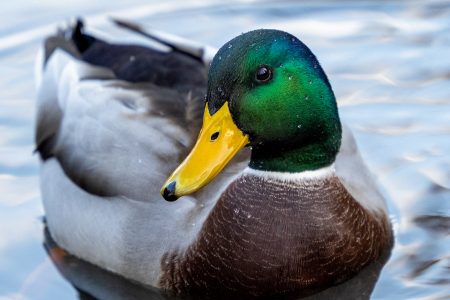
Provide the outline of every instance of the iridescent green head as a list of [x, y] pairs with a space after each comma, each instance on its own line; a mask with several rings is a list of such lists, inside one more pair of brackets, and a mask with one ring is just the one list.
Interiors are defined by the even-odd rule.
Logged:
[[209, 74], [207, 97], [202, 129], [195, 146], [187, 157], [166, 181], [161, 190], [162, 195], [168, 200], [174, 200], [181, 196], [195, 192], [212, 180], [244, 145], [250, 145], [252, 149], [250, 167], [261, 170], [284, 172], [298, 172], [317, 169], [333, 163], [340, 148], [341, 136], [341, 127], [334, 95], [326, 76], [314, 55], [301, 41], [287, 33], [275, 30], [256, 30], [239, 36], [224, 45], [218, 52], [212, 62]]
[[228, 102], [233, 119], [238, 127], [249, 136], [252, 149], [251, 168], [274, 171], [296, 172], [315, 169], [329, 165], [334, 161], [340, 146], [341, 136], [341, 127], [334, 94], [326, 75], [316, 58], [309, 48], [294, 36], [278, 30], [256, 30], [241, 35], [226, 43], [217, 53], [211, 65], [209, 74], [207, 98], [209, 111], [212, 115]]

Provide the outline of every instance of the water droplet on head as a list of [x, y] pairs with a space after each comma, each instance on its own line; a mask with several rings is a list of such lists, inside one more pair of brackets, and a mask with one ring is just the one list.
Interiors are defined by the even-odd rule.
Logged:
[[221, 87], [218, 87], [217, 90], [220, 94], [222, 96], [224, 96], [224, 92]]
[[301, 128], [302, 126], [300, 123], [297, 127], [297, 128]]
[[311, 81], [310, 79], [309, 84], [312, 84], [312, 80]]
[[309, 96], [305, 96], [305, 98], [303, 99], [308, 100], [309, 98]]
[[229, 49], [232, 48], [232, 44], [229, 44], [228, 47]]
[[316, 64], [314, 64], [314, 69], [317, 69], [318, 65]]
[[130, 56], [129, 59], [130, 62], [136, 61], [134, 60], [136, 59], [135, 56]]
[[289, 76], [288, 79], [291, 80], [292, 80], [292, 76]]
[[221, 60], [222, 58], [220, 55], [218, 59]]

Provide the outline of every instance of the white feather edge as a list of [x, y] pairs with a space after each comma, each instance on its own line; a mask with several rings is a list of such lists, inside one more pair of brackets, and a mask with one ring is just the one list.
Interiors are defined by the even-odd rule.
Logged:
[[243, 173], [246, 174], [256, 176], [263, 178], [267, 180], [273, 180], [280, 181], [286, 183], [299, 184], [308, 182], [312, 181], [316, 181], [334, 176], [335, 174], [335, 167], [334, 162], [333, 164], [316, 170], [310, 170], [296, 173], [284, 172], [266, 171], [254, 169], [250, 167], [246, 168]]
[[343, 125], [342, 142], [340, 150], [334, 163], [328, 166], [315, 170], [311, 170], [295, 173], [266, 171], [258, 170], [248, 167], [244, 170], [244, 174], [254, 175], [263, 178], [280, 182], [291, 185], [307, 184], [316, 181], [334, 176], [338, 177], [342, 184], [358, 203], [371, 212], [387, 215], [387, 206], [378, 186], [370, 171], [364, 163], [357, 146], [356, 142], [350, 129], [345, 125]]

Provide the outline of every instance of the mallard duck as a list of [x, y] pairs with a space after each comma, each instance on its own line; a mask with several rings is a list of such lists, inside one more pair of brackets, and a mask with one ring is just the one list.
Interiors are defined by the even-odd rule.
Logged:
[[[244, 33], [225, 43], [210, 62], [198, 48], [155, 38], [169, 48], [110, 43], [85, 33], [82, 22], [47, 39], [44, 46], [41, 74], [38, 81], [37, 149], [41, 158], [41, 187], [47, 225], [53, 239], [64, 249], [75, 256], [134, 281], [179, 295], [234, 299], [299, 296], [330, 287], [350, 278], [379, 257], [391, 244], [391, 229], [384, 200], [363, 163], [350, 130], [341, 125], [334, 93], [325, 73], [311, 50], [296, 37], [279, 30], [257, 30]], [[122, 24], [130, 29], [145, 34], [139, 27]]]

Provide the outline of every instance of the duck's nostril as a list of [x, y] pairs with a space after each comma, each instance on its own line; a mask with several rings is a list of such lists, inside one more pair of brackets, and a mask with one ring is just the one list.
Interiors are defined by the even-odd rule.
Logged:
[[164, 188], [163, 195], [164, 199], [171, 202], [176, 200], [179, 198], [175, 195], [176, 185], [176, 181], [172, 181]]
[[219, 132], [216, 132], [212, 134], [210, 138], [212, 140], [210, 141], [215, 141], [218, 137], [219, 136]]

